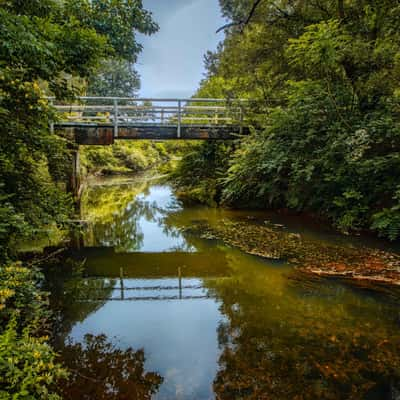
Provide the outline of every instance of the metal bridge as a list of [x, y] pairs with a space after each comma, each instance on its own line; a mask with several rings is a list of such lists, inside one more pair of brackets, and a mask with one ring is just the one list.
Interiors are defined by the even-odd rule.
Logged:
[[105, 145], [112, 144], [115, 139], [197, 139], [210, 140], [233, 139], [248, 133], [245, 116], [246, 100], [205, 99], [198, 98], [182, 99], [167, 99], [116, 97], [79, 97], [72, 103], [58, 102], [53, 98], [47, 98], [57, 111], [57, 119], [51, 126], [52, 130], [63, 130], [72, 134], [78, 144], [100, 144]]

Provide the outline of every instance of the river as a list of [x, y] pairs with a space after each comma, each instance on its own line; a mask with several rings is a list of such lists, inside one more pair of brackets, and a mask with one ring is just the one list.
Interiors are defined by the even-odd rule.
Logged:
[[312, 227], [295, 218], [285, 218], [262, 212], [214, 209], [203, 206], [184, 206], [175, 196], [171, 187], [147, 176], [93, 180], [84, 194], [82, 205], [82, 219], [88, 221], [83, 230], [83, 245], [65, 265], [47, 271], [47, 283], [56, 317], [55, 330], [55, 346], [73, 373], [63, 389], [66, 399], [151, 399], [164, 400], [181, 399], [398, 399], [400, 395], [400, 318], [398, 304], [382, 297], [331, 281], [300, 283], [290, 278], [293, 268], [289, 264], [248, 255], [191, 228], [200, 224], [216, 225], [222, 220], [246, 220], [249, 224], [269, 221], [319, 241], [341, 243], [345, 246], [358, 246], [363, 242]]

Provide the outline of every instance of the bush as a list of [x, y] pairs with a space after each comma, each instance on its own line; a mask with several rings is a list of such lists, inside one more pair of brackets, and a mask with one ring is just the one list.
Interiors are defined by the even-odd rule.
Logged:
[[178, 196], [184, 199], [207, 204], [211, 206], [215, 206], [219, 203], [222, 188], [221, 181], [229, 167], [229, 157], [233, 148], [233, 143], [215, 142], [205, 142], [203, 143], [194, 145], [188, 153], [184, 155], [175, 170], [171, 173], [171, 177], [178, 190]]
[[42, 275], [36, 269], [24, 267], [21, 263], [15, 263], [7, 266], [0, 267], [0, 329], [5, 326], [14, 318], [20, 331], [25, 327], [29, 326], [31, 330], [35, 329], [40, 330], [44, 328], [45, 322], [49, 315], [47, 309], [47, 294], [38, 289], [38, 282], [42, 279]]
[[19, 334], [16, 320], [14, 317], [7, 325], [5, 330], [0, 336], [0, 399], [26, 400], [35, 399], [43, 399], [54, 400], [61, 399], [52, 388], [55, 387], [57, 380], [68, 376], [66, 372], [61, 366], [55, 362], [56, 355], [50, 346], [46, 343], [47, 337], [41, 337], [39, 338], [31, 336], [30, 329], [24, 329], [21, 335]]
[[85, 147], [81, 150], [82, 158], [82, 165], [84, 173], [93, 174], [116, 174], [143, 171], [169, 159], [169, 156], [165, 146], [161, 143], [146, 141], [119, 141], [111, 146], [91, 146]]
[[36, 269], [23, 267], [21, 263], [16, 263], [11, 265], [0, 267], [0, 399], [58, 399], [59, 397], [52, 388], [58, 379], [67, 377], [66, 371], [59, 364], [55, 363], [56, 354], [47, 342], [48, 337], [43, 335], [49, 315], [47, 308], [47, 295], [38, 288], [42, 276]]

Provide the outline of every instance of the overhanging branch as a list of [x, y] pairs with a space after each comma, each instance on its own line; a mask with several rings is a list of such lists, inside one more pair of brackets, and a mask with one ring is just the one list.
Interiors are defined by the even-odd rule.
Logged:
[[251, 9], [246, 19], [237, 22], [233, 22], [225, 25], [219, 28], [216, 32], [217, 33], [218, 33], [223, 30], [233, 26], [241, 26], [241, 32], [243, 32], [244, 28], [248, 25], [256, 10], [258, 6], [263, 0], [255, 0]]

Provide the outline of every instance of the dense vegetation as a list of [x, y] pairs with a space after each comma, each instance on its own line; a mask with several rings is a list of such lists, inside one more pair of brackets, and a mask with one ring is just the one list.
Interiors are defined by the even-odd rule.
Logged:
[[[241, 97], [253, 100], [248, 103], [248, 123], [252, 125], [252, 134], [234, 144], [205, 144], [194, 148], [182, 162], [175, 176], [190, 197], [213, 204], [217, 202], [238, 206], [285, 207], [301, 211], [311, 211], [328, 218], [342, 230], [371, 229], [391, 239], [397, 239], [400, 235], [400, 129], [399, 121], [400, 79], [400, 6], [397, 1], [334, 0], [303, 1], [281, 0], [220, 0], [222, 13], [232, 22], [225, 27], [226, 37], [216, 52], [205, 55], [207, 75], [197, 93], [199, 97]], [[31, 238], [44, 228], [62, 226], [72, 215], [72, 200], [65, 190], [72, 143], [52, 133], [48, 126], [56, 116], [45, 95], [68, 100], [79, 94], [134, 96], [139, 88], [139, 77], [133, 66], [141, 49], [135, 38], [135, 30], [150, 35], [158, 28], [139, 0], [0, 0], [0, 244], [0, 398], [29, 399], [33, 398], [56, 399], [55, 382], [68, 374], [56, 361], [47, 336], [47, 295], [39, 289], [42, 277], [34, 265], [23, 265], [15, 261], [18, 240]], [[86, 149], [82, 155], [88, 173], [110, 173], [142, 170], [169, 158], [168, 153], [183, 150], [177, 144], [139, 143], [121, 143], [112, 147]], [[136, 373], [142, 374], [143, 354], [127, 351], [128, 360], [139, 363]], [[142, 389], [150, 394], [161, 381], [150, 376]], [[114, 351], [100, 338], [100, 350], [109, 355]], [[70, 347], [77, 354], [84, 349]], [[119, 377], [125, 386], [126, 375]]]
[[72, 215], [72, 201], [65, 191], [66, 167], [70, 161], [70, 150], [75, 145], [51, 132], [50, 123], [55, 117], [53, 110], [45, 96], [55, 96], [60, 99], [72, 98], [76, 95], [106, 90], [110, 72], [120, 73], [124, 82], [123, 90], [137, 91], [138, 81], [133, 65], [141, 48], [135, 38], [135, 30], [149, 35], [158, 29], [149, 12], [144, 9], [140, 0], [0, 0], [0, 121], [2, 132], [0, 136], [0, 399], [57, 399], [55, 381], [66, 376], [66, 371], [55, 362], [55, 354], [50, 347], [46, 335], [47, 295], [38, 289], [43, 278], [33, 266], [15, 263], [17, 240], [31, 238], [46, 227], [62, 226]]
[[117, 141], [114, 145], [108, 146], [85, 146], [80, 149], [82, 166], [82, 173], [85, 175], [108, 175], [141, 172], [162, 164], [164, 170], [169, 170], [172, 164], [170, 162], [182, 156], [183, 153], [195, 145], [191, 142], [168, 141], [160, 142], [144, 140], [142, 141]]
[[142, 171], [147, 169], [168, 158], [167, 153], [162, 145], [163, 144], [147, 142], [117, 142], [111, 146], [92, 146], [81, 149], [83, 172], [86, 174], [95, 174], [104, 175], [125, 173]]
[[142, 8], [141, 2], [116, 0], [66, 0], [62, 1], [50, 0], [43, 1], [35, 0], [5, 0], [1, 2], [0, 17], [0, 115], [2, 130], [0, 141], [0, 233], [1, 259], [12, 255], [16, 238], [31, 236], [45, 225], [63, 223], [70, 213], [70, 201], [63, 188], [69, 156], [69, 142], [51, 133], [49, 127], [54, 112], [43, 96], [54, 95], [60, 98], [72, 97], [85, 92], [95, 76], [105, 76], [109, 63], [132, 64], [141, 48], [135, 39], [134, 29], [149, 34], [157, 30], [157, 25], [151, 20], [151, 14]]
[[262, 1], [236, 0], [220, 0], [223, 15], [232, 22], [225, 27], [226, 37], [216, 52], [205, 54], [207, 74], [196, 95], [202, 97], [240, 97], [254, 100], [249, 105], [248, 121], [253, 127], [252, 134], [239, 142], [229, 154], [214, 145], [206, 144], [201, 152], [189, 156], [181, 167], [180, 177], [195, 166], [199, 172], [198, 182], [188, 181], [189, 192], [200, 188], [206, 169], [215, 155], [220, 158], [212, 162], [218, 166], [213, 173], [207, 170], [208, 178], [218, 190], [210, 192], [224, 203], [231, 205], [282, 208], [312, 212], [329, 219], [343, 231], [369, 229], [391, 239], [400, 237], [400, 127], [399, 123], [400, 77], [400, 7], [397, 1], [356, 1], [328, 0], [316, 1], [266, 0]]
[[36, 287], [42, 280], [42, 276], [36, 268], [22, 266], [19, 262], [0, 269], [0, 399], [58, 399], [56, 388], [57, 379], [68, 377], [67, 371], [61, 365], [56, 362], [56, 354], [48, 344], [47, 327], [49, 314], [47, 308], [47, 295]]

